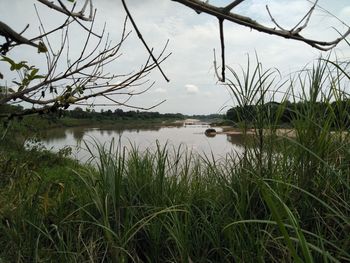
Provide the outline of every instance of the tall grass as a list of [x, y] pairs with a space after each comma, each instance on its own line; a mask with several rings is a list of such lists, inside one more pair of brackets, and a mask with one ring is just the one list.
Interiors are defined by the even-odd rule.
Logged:
[[[22, 167], [9, 169], [8, 162], [1, 161], [1, 169], [17, 174], [16, 178], [9, 181], [0, 188], [0, 262], [41, 262], [45, 261], [66, 262], [350, 262], [350, 165], [348, 109], [343, 102], [349, 96], [342, 88], [349, 78], [341, 64], [331, 64], [324, 60], [319, 60], [312, 69], [303, 71], [285, 83], [278, 82], [278, 73], [271, 70], [264, 71], [259, 62], [254, 68], [250, 65], [241, 74], [231, 69], [233, 78], [228, 84], [238, 105], [245, 106], [256, 105], [257, 111], [243, 111], [239, 124], [244, 134], [252, 127], [255, 132], [252, 143], [249, 139], [242, 155], [238, 156], [234, 153], [219, 161], [209, 156], [199, 156], [184, 149], [158, 144], [155, 151], [147, 150], [141, 152], [137, 147], [123, 148], [116, 142], [103, 145], [95, 143], [86, 147], [96, 147], [97, 151], [90, 150], [95, 165], [64, 163], [65, 169], [54, 161], [35, 171]], [[295, 105], [300, 101], [303, 107], [287, 108], [292, 113], [290, 121], [294, 130], [294, 136], [280, 136], [277, 129], [280, 118], [289, 105]], [[276, 97], [286, 84], [288, 88], [273, 116], [266, 108], [265, 103]], [[288, 104], [286, 100], [292, 100], [295, 104]], [[325, 109], [320, 110], [320, 101]]]

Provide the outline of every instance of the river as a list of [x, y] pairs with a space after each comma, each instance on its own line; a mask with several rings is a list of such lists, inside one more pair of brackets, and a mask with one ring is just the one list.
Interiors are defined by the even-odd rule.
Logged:
[[[237, 135], [217, 134], [209, 137], [205, 135], [205, 131], [210, 125], [193, 125], [171, 126], [162, 127], [150, 126], [133, 127], [133, 125], [124, 126], [120, 125], [113, 127], [113, 126], [61, 128], [47, 130], [44, 134], [41, 141], [46, 148], [56, 152], [64, 147], [71, 147], [72, 151], [71, 157], [83, 162], [88, 160], [91, 155], [86, 149], [86, 142], [93, 150], [96, 142], [107, 145], [113, 141], [130, 149], [132, 146], [136, 147], [141, 151], [147, 149], [156, 149], [156, 141], [163, 147], [166, 143], [169, 148], [177, 148], [181, 145], [182, 149], [190, 150], [194, 153], [209, 155], [213, 154], [217, 158], [225, 158], [226, 154], [236, 154], [242, 152], [243, 149], [241, 136]], [[221, 131], [221, 128], [215, 127], [216, 131]], [[96, 154], [96, 150], [92, 151]]]

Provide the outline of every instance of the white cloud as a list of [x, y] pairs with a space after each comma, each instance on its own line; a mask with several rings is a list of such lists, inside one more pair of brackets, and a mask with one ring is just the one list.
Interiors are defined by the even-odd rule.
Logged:
[[187, 94], [198, 94], [199, 92], [199, 88], [195, 85], [191, 84], [187, 84], [185, 85]]
[[168, 91], [166, 89], [162, 88], [158, 88], [154, 90], [154, 93], [165, 93]]

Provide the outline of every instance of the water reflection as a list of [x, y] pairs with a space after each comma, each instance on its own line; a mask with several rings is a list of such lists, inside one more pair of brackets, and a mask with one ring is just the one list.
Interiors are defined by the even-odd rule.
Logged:
[[79, 129], [72, 129], [71, 131], [75, 140], [77, 140], [79, 142], [83, 139], [85, 132], [83, 130]]
[[116, 142], [120, 142], [121, 146], [125, 146], [129, 148], [133, 145], [137, 146], [139, 150], [144, 150], [148, 148], [155, 149], [157, 140], [161, 146], [166, 144], [170, 147], [178, 147], [183, 144], [187, 149], [200, 154], [209, 154], [213, 153], [217, 158], [225, 157], [227, 153], [237, 152], [239, 153], [243, 151], [243, 136], [239, 134], [232, 135], [220, 134], [223, 129], [215, 128], [218, 133], [216, 136], [205, 136], [205, 130], [209, 127], [206, 125], [193, 125], [187, 126], [165, 127], [148, 126], [142, 127], [123, 126], [119, 125], [118, 126], [98, 127], [81, 127], [53, 129], [46, 131], [42, 138], [44, 144], [48, 149], [52, 148], [55, 152], [66, 146], [72, 147], [73, 151], [73, 157], [79, 160], [86, 161], [89, 157], [82, 140], [90, 142], [90, 145], [96, 141], [102, 144], [109, 143], [114, 139]]
[[227, 141], [234, 145], [238, 145], [243, 146], [245, 139], [244, 137], [245, 135], [237, 133], [238, 134], [227, 134], [226, 137]]

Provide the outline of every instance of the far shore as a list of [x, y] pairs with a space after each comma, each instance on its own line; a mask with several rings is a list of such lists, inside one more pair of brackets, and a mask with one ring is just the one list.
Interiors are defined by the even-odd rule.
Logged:
[[[254, 129], [248, 129], [244, 132], [243, 129], [229, 126], [217, 126], [218, 128], [222, 128], [222, 131], [219, 131], [212, 134], [217, 134], [236, 135], [240, 135], [244, 134], [251, 135], [256, 135], [258, 130]], [[290, 128], [278, 128], [274, 131], [276, 131], [275, 135], [282, 137], [295, 138], [296, 136], [296, 132], [294, 129]], [[268, 135], [272, 132], [268, 129], [264, 129], [263, 132], [264, 135]], [[348, 134], [345, 130], [342, 134], [342, 136], [344, 136]], [[335, 132], [331, 132], [332, 135]]]
[[[244, 134], [244, 133], [248, 135], [254, 135], [258, 132], [257, 131], [256, 129], [247, 129], [245, 132], [244, 130], [240, 128], [236, 128], [228, 126], [218, 126], [223, 129], [222, 130], [221, 132], [216, 132], [216, 134], [238, 135]], [[276, 130], [276, 134], [277, 136], [290, 137], [295, 137], [295, 129], [279, 128], [277, 129]], [[271, 132], [267, 129], [264, 129], [264, 135], [267, 135]]]

